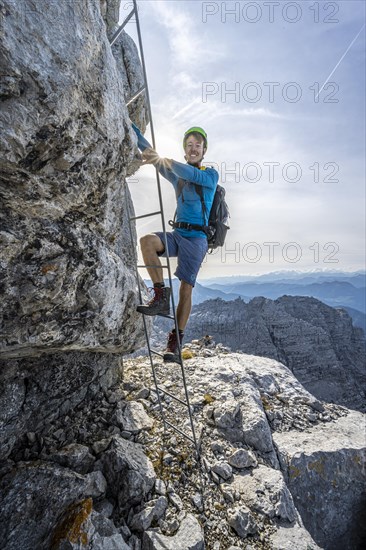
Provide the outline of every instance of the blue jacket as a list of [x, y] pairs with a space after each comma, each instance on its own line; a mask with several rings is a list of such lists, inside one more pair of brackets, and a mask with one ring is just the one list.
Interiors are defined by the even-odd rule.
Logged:
[[[169, 181], [171, 182], [175, 190], [177, 199], [177, 210], [176, 221], [200, 225], [207, 225], [210, 211], [213, 201], [219, 177], [218, 173], [213, 167], [203, 167], [199, 168], [172, 160], [165, 164], [163, 158], [157, 165], [160, 174]], [[138, 137], [138, 146], [141, 151], [152, 147], [136, 126], [131, 124]], [[187, 238], [198, 237], [206, 237], [205, 233], [201, 231], [181, 229], [175, 229], [178, 233]], [[206, 215], [204, 220], [201, 200], [195, 189], [194, 184], [201, 186], [203, 191], [203, 197], [206, 208]], [[182, 189], [182, 179], [185, 183]], [[181, 179], [181, 185], [178, 184]]]

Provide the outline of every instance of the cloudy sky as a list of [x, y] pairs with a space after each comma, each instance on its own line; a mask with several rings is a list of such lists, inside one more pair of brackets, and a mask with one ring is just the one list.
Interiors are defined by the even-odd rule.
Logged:
[[[231, 217], [226, 246], [207, 258], [200, 273], [201, 277], [264, 273], [284, 269], [310, 270], [324, 269], [356, 270], [365, 268], [365, 70], [365, 3], [361, 1], [242, 2], [165, 1], [145, 0], [138, 3], [149, 83], [157, 148], [160, 155], [183, 161], [182, 134], [192, 125], [202, 126], [208, 132], [209, 146], [204, 162], [219, 169], [222, 184], [226, 187]], [[153, 211], [158, 204], [153, 168], [144, 166], [129, 183], [138, 214]], [[170, 184], [162, 179], [166, 220], [173, 216], [176, 202]], [[158, 219], [141, 222], [137, 229], [140, 235], [160, 228]], [[132, 2], [121, 2], [121, 19], [128, 11]], [[130, 23], [126, 30], [135, 38], [134, 24]]]

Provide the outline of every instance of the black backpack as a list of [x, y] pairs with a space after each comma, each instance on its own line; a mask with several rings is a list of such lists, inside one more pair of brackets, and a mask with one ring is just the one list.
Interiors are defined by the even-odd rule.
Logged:
[[[228, 206], [225, 200], [225, 195], [226, 193], [225, 188], [218, 184], [215, 193], [214, 198], [208, 219], [208, 225], [203, 227], [203, 231], [206, 233], [208, 241], [208, 246], [209, 250], [213, 250], [224, 245], [227, 232], [230, 227], [228, 225], [229, 211]], [[207, 209], [203, 197], [203, 190], [201, 186], [195, 184], [196, 193], [200, 196], [204, 220], [207, 219]]]

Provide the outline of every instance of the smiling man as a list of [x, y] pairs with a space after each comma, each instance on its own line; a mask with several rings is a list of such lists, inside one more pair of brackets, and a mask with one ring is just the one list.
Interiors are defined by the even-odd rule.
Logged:
[[[214, 168], [201, 166], [208, 145], [206, 132], [201, 127], [193, 127], [185, 132], [183, 142], [186, 164], [160, 157], [141, 133], [137, 127], [133, 125], [138, 138], [138, 145], [141, 151], [144, 164], [154, 164], [162, 176], [172, 183], [175, 190], [177, 202], [176, 220], [170, 223], [173, 227], [173, 231], [167, 233], [168, 256], [178, 258], [177, 268], [175, 274], [180, 281], [179, 301], [177, 308], [177, 318], [180, 344], [182, 342], [185, 328], [191, 311], [192, 293], [200, 267], [208, 249], [207, 237], [205, 232], [218, 181], [218, 173]], [[154, 286], [154, 296], [148, 304], [138, 306], [137, 311], [146, 315], [168, 315], [170, 310], [170, 302], [171, 288], [165, 287], [160, 257], [166, 257], [164, 232], [156, 232], [144, 236], [140, 239], [141, 249], [145, 265], [156, 266], [147, 268]], [[174, 327], [168, 336], [167, 347], [164, 354], [164, 362], [179, 362], [178, 337]]]

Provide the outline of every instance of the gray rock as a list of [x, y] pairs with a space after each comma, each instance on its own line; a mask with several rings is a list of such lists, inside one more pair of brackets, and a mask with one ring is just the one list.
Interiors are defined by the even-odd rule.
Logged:
[[50, 460], [75, 471], [79, 473], [84, 474], [91, 469], [95, 461], [95, 457], [89, 452], [89, 447], [75, 443], [73, 443], [63, 448], [44, 457], [45, 459]]
[[195, 493], [191, 498], [191, 500], [193, 504], [198, 510], [199, 512], [203, 512], [204, 507], [203, 504], [203, 499], [201, 494], [199, 493]]
[[165, 482], [162, 480], [158, 478], [155, 482], [155, 492], [160, 495], [165, 496], [167, 491], [166, 488]]
[[[125, 105], [123, 76], [133, 87], [139, 85], [135, 77], [141, 70], [136, 49], [126, 34], [116, 48], [122, 55], [115, 60], [108, 42], [105, 25], [100, 13], [99, 1], [63, 3], [48, 2], [46, 6], [26, 0], [20, 3], [4, 0], [3, 9], [1, 53], [9, 84], [0, 118], [3, 156], [0, 166], [3, 184], [0, 190], [6, 213], [2, 233], [3, 311], [8, 313], [2, 318], [1, 355], [6, 358], [74, 350], [122, 353], [143, 343], [143, 330], [141, 318], [133, 306], [137, 302], [133, 251], [136, 243], [131, 241], [126, 205], [132, 204], [124, 179], [138, 168], [135, 145], [136, 141]], [[134, 106], [141, 116], [141, 108]]]
[[255, 520], [250, 511], [246, 506], [240, 506], [242, 507], [237, 507], [232, 510], [228, 510], [228, 522], [230, 526], [234, 529], [238, 536], [244, 539], [250, 534], [253, 534], [257, 532], [257, 526]]
[[287, 487], [281, 472], [260, 464], [256, 469], [252, 470], [251, 475], [245, 474], [242, 475], [238, 474], [233, 476], [233, 481], [229, 487], [232, 491], [239, 491], [241, 499], [249, 508], [271, 518], [277, 517], [292, 523], [297, 517], [296, 510], [290, 493]]
[[244, 388], [244, 393], [241, 399], [241, 406], [243, 421], [243, 441], [248, 445], [262, 452], [273, 452], [273, 448], [271, 431], [262, 405], [259, 392], [252, 383], [247, 383]]
[[170, 537], [162, 534], [157, 530], [150, 529], [145, 532], [143, 536], [143, 550], [204, 550], [205, 546], [202, 529], [196, 518], [192, 514], [188, 514], [183, 520], [178, 531], [174, 536]]
[[183, 508], [183, 504], [182, 500], [179, 495], [174, 492], [169, 492], [168, 495], [169, 500], [178, 511], [181, 511]]
[[223, 403], [219, 406], [214, 408], [214, 417], [215, 423], [217, 427], [225, 429], [229, 428], [233, 428], [239, 424], [241, 419], [240, 414], [240, 405], [234, 400], [230, 400]]
[[[15, 442], [28, 432], [42, 433], [50, 430], [54, 421], [60, 417], [60, 413], [63, 403], [67, 402], [72, 410], [84, 401], [92, 383], [96, 383], [99, 388], [103, 385], [113, 386], [117, 381], [120, 371], [120, 361], [118, 356], [104, 354], [69, 352], [42, 356], [38, 358], [28, 358], [0, 361], [0, 416], [4, 415], [7, 421], [0, 426], [0, 459], [4, 459], [10, 454]], [[66, 440], [64, 428], [57, 430], [61, 443]], [[12, 400], [10, 403], [7, 389], [14, 387]], [[13, 385], [14, 379], [18, 381]]]
[[153, 425], [153, 421], [147, 414], [142, 404], [136, 401], [128, 401], [122, 410], [118, 409], [116, 413], [116, 421], [119, 427], [124, 430], [133, 434], [139, 433], [143, 430], [150, 430]]
[[109, 446], [112, 440], [112, 436], [107, 438], [97, 441], [93, 443], [92, 448], [93, 452], [97, 455], [99, 455], [106, 450]]
[[222, 454], [224, 451], [224, 447], [220, 441], [213, 441], [211, 444], [211, 448], [212, 452], [217, 453], [218, 453]]
[[132, 550], [140, 550], [142, 549], [142, 545], [140, 540], [136, 535], [132, 535], [129, 540], [129, 546], [131, 549]]
[[53, 532], [57, 530], [57, 526], [63, 519], [64, 514], [70, 514], [76, 503], [82, 503], [78, 514], [89, 516], [92, 510], [92, 503], [91, 498], [93, 490], [88, 478], [53, 463], [37, 461], [19, 464], [1, 479], [0, 486], [0, 508], [1, 512], [0, 531], [0, 539], [5, 550], [34, 550], [35, 548], [50, 547]]
[[107, 488], [107, 482], [105, 478], [102, 473], [103, 472], [98, 471], [94, 471], [86, 475], [85, 477], [89, 484], [89, 492], [93, 498], [99, 498], [105, 495]]
[[99, 464], [106, 478], [111, 492], [118, 502], [121, 511], [127, 511], [134, 505], [138, 503], [147, 495], [154, 485], [156, 477], [152, 463], [144, 453], [140, 445], [124, 439], [119, 436], [114, 436], [107, 450], [102, 453]]
[[240, 469], [254, 467], [256, 467], [258, 463], [255, 455], [251, 452], [244, 449], [239, 449], [228, 457], [228, 463], [233, 467]]
[[274, 438], [287, 483], [305, 526], [319, 546], [329, 549], [351, 550], [360, 546], [366, 533], [364, 524], [361, 519], [364, 499], [364, 492], [366, 483], [365, 470], [366, 459], [365, 454], [366, 445], [364, 432], [360, 427], [365, 425], [365, 417], [360, 413], [352, 411], [347, 416], [339, 418], [337, 421], [312, 427], [305, 432], [294, 431], [274, 434]]
[[112, 515], [114, 507], [112, 503], [109, 500], [105, 499], [103, 500], [98, 502], [98, 501], [94, 503], [94, 507], [95, 511], [108, 518], [110, 518]]
[[223, 479], [225, 480], [229, 479], [232, 475], [232, 468], [227, 462], [221, 461], [215, 463], [212, 467], [212, 471], [216, 473], [218, 475]]
[[143, 510], [134, 516], [130, 524], [130, 528], [135, 531], [143, 532], [150, 528], [153, 523], [157, 524], [163, 517], [168, 506], [168, 502], [165, 496], [161, 496], [154, 502], [149, 502]]
[[137, 400], [141, 400], [139, 399], [146, 400], [148, 399], [150, 395], [150, 391], [149, 388], [144, 387], [142, 388], [134, 394], [134, 399]]
[[112, 521], [100, 514], [93, 512], [91, 515], [91, 523], [95, 530], [89, 540], [90, 548], [92, 550], [130, 550], [130, 546], [125, 542], [121, 534], [117, 530]]
[[303, 525], [296, 522], [294, 524], [285, 526], [278, 524], [275, 532], [271, 533], [269, 539], [274, 549], [285, 550], [321, 550], [321, 547], [316, 544], [313, 539]]

